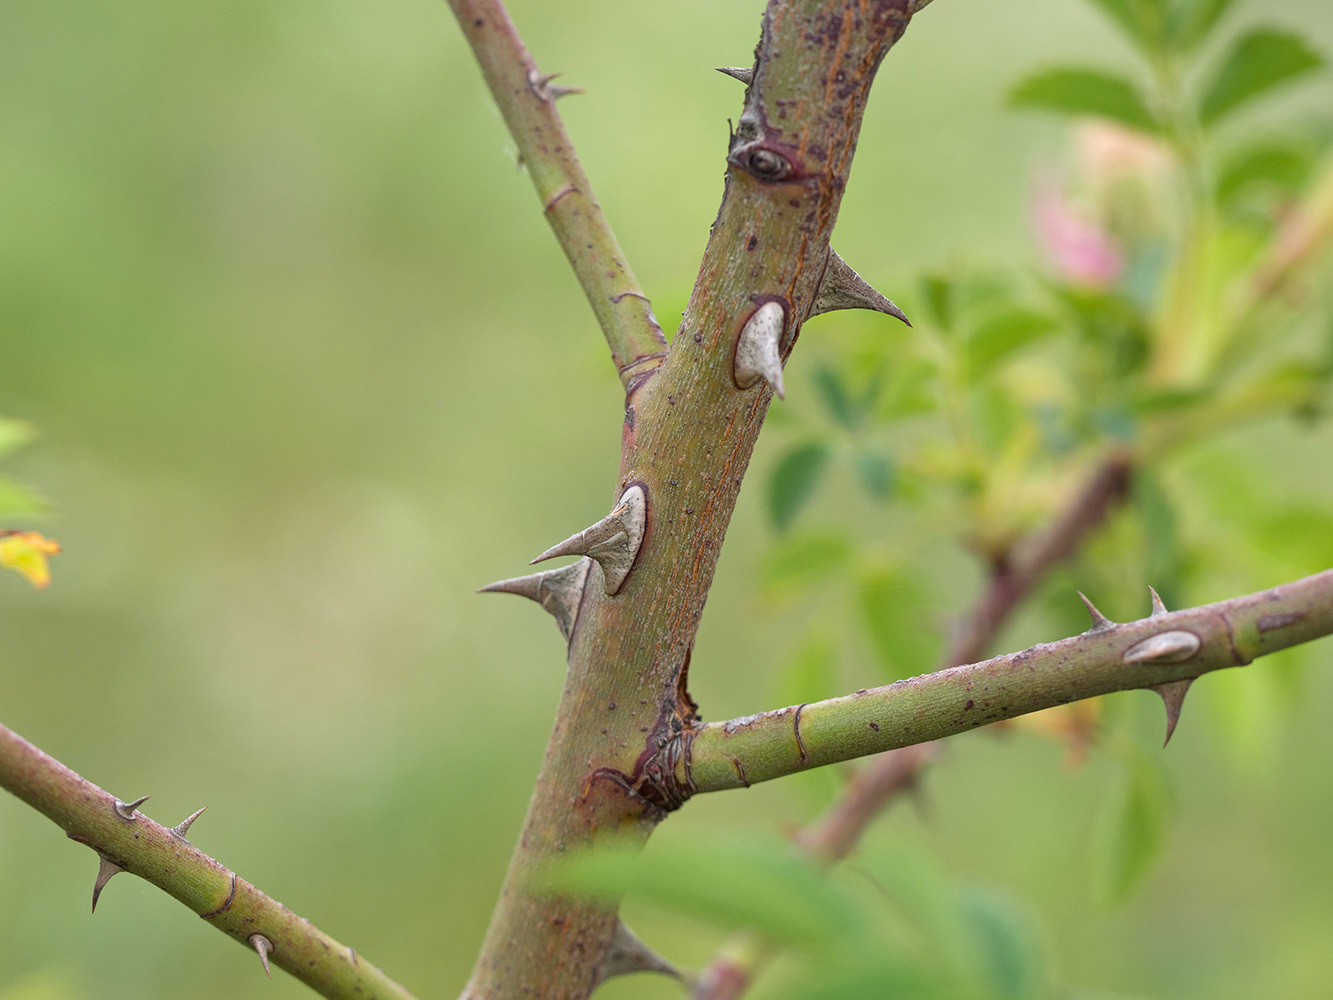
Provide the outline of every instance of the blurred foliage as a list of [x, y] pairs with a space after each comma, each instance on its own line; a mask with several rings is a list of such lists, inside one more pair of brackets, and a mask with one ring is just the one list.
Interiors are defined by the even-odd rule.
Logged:
[[[0, 409], [42, 428], [41, 443], [4, 456], [4, 528], [53, 518], [32, 487], [57, 500], [62, 569], [43, 593], [0, 573], [0, 718], [118, 795], [154, 794], [152, 815], [173, 823], [207, 802], [195, 842], [425, 995], [454, 995], [472, 966], [524, 812], [562, 681], [560, 647], [543, 615], [472, 594], [606, 508], [622, 398], [596, 331], [447, 9], [435, 0], [372, 6], [350, 0], [120, 4], [7, 0], [0, 21]], [[1213, 336], [1179, 335], [1194, 353], [1152, 347], [1196, 313], [1164, 312], [1163, 275], [1180, 275], [1180, 182], [1122, 169], [1038, 179], [1049, 230], [1075, 248], [1088, 281], [1023, 270], [1025, 171], [1065, 141], [1055, 122], [1001, 111], [998, 94], [1025, 68], [1080, 68], [1128, 82], [1171, 144], [1181, 120], [1158, 94], [1159, 58], [1140, 73], [1112, 32], [1142, 51], [1156, 3], [1108, 1], [1109, 23], [1069, 0], [942, 0], [925, 11], [879, 71], [835, 245], [864, 274], [882, 278], [935, 261], [904, 298], [917, 332], [851, 313], [818, 317], [793, 357], [788, 403], [772, 409], [700, 629], [690, 686], [710, 719], [753, 712], [770, 684], [775, 705], [926, 668], [979, 573], [969, 554], [1043, 522], [1103, 441], [1162, 435], [1152, 480], [1086, 558], [1041, 593], [1002, 644], [1014, 647], [1083, 627], [1075, 584], [1121, 615], [1142, 613], [1141, 576], [1176, 603], [1222, 597], [1309, 571], [1327, 547], [1317, 516], [1333, 499], [1317, 385], [1333, 332], [1317, 318], [1318, 276], [1291, 255], [1312, 243], [1328, 144], [1329, 75], [1307, 72], [1190, 138], [1213, 212], [1198, 225], [1191, 282], [1214, 291], [1268, 252], [1260, 293], [1239, 295]], [[1164, 997], [1322, 999], [1330, 979], [1328, 727], [1314, 710], [1330, 673], [1297, 657], [1201, 683], [1169, 754], [1178, 837], [1161, 836], [1169, 857], [1116, 911], [1086, 905], [1116, 847], [1095, 837], [1121, 811], [1130, 765], [1106, 741], [1077, 774], [1060, 769], [1050, 739], [957, 740], [918, 809], [891, 814], [884, 828], [969, 884], [1013, 886], [1040, 916], [1064, 979]], [[539, 62], [589, 92], [560, 105], [603, 204], [667, 328], [684, 305], [721, 190], [720, 164], [742, 89], [710, 68], [742, 62], [755, 44], [759, 4], [512, 3], [507, 4]], [[0, 799], [0, 997], [308, 997], [150, 887], [117, 878], [87, 919], [95, 858], [30, 810]], [[1195, 107], [1255, 18], [1293, 23], [1333, 47], [1327, 0], [1169, 5], [1170, 56]], [[662, 833], [706, 845], [718, 829], [773, 829], [828, 800], [841, 774], [832, 768], [688, 805]], [[1030, 722], [1075, 750], [1091, 725], [1157, 751], [1161, 708], [1144, 696]], [[782, 534], [769, 541], [767, 471], [798, 446], [823, 443], [829, 456]], [[718, 934], [634, 898], [630, 923], [684, 967], [708, 961]], [[647, 975], [607, 984], [598, 998], [678, 998], [679, 986]], [[913, 647], [879, 652], [871, 629], [911, 629], [910, 600], [924, 600]], [[981, 935], [1011, 985], [1031, 970], [995, 931]], [[951, 907], [969, 891], [949, 877], [925, 902]], [[1099, 131], [1078, 128], [1078, 163], [1094, 163]], [[953, 423], [983, 460], [960, 459]], [[28, 435], [27, 424], [2, 423], [0, 443]], [[787, 988], [782, 965], [755, 998]], [[905, 603], [876, 600], [880, 580]]]

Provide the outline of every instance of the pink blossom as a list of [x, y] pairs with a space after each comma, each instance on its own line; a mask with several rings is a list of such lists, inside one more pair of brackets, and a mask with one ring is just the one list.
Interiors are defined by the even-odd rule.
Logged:
[[1123, 253], [1106, 232], [1077, 213], [1071, 204], [1050, 186], [1042, 186], [1034, 198], [1034, 225], [1043, 250], [1058, 274], [1070, 283], [1101, 289], [1112, 286], [1124, 271]]

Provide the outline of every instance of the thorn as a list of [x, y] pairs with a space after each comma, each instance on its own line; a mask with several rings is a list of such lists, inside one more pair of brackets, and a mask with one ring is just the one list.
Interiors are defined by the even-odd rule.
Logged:
[[1113, 627], [1115, 623], [1108, 619], [1098, 610], [1090, 599], [1083, 592], [1077, 591], [1078, 595], [1085, 605], [1092, 619], [1093, 624], [1088, 631], [1095, 632], [1104, 630]]
[[275, 950], [270, 940], [262, 934], [256, 933], [250, 935], [248, 939], [249, 944], [258, 952], [262, 965], [267, 976], [271, 979], [271, 972], [269, 964], [269, 955]]
[[1193, 681], [1193, 677], [1158, 685], [1153, 688], [1161, 697], [1164, 703], [1167, 715], [1167, 730], [1163, 746], [1168, 745], [1177, 726], [1186, 693]]
[[567, 642], [570, 638], [592, 560], [586, 557], [569, 566], [521, 577], [498, 581], [481, 588], [480, 592], [498, 592], [516, 594], [536, 601], [556, 619], [556, 624]]
[[99, 870], [95, 880], [92, 898], [92, 912], [95, 914], [97, 904], [103, 889], [113, 876], [125, 870], [110, 860], [99, 852]]
[[1173, 630], [1148, 637], [1126, 650], [1122, 657], [1123, 662], [1139, 664], [1147, 663], [1158, 664], [1173, 664], [1187, 661], [1197, 653], [1201, 645], [1201, 640], [1195, 633], [1183, 630]]
[[1158, 617], [1168, 614], [1169, 612], [1157, 591], [1150, 584], [1149, 588], [1152, 602], [1152, 612], [1151, 617]]
[[746, 323], [738, 339], [734, 361], [734, 381], [739, 388], [748, 389], [762, 379], [770, 384], [780, 399], [785, 397], [779, 346], [785, 323], [785, 311], [780, 303], [770, 300], [759, 307]]
[[605, 592], [611, 596], [619, 591], [628, 576], [643, 540], [646, 527], [646, 498], [642, 486], [635, 485], [626, 490], [611, 513], [590, 527], [574, 535], [532, 560], [533, 564], [555, 557], [569, 555], [586, 555], [597, 561], [603, 571]]
[[910, 327], [911, 323], [903, 312], [892, 302], [872, 287], [835, 252], [830, 247], [828, 263], [809, 315], [814, 316], [833, 311], [849, 309], [867, 309], [884, 313], [895, 317]]
[[623, 921], [618, 918], [616, 928], [608, 950], [597, 974], [597, 985], [613, 977], [640, 972], [656, 972], [668, 975], [683, 981], [684, 977], [678, 969], [651, 949], [631, 931]]
[[202, 807], [175, 827], [171, 828], [170, 832], [175, 836], [182, 840], [186, 840], [186, 835], [190, 827], [201, 814], [205, 811], [207, 807]]
[[118, 799], [115, 800], [115, 810], [120, 817], [128, 821], [133, 821], [137, 808], [149, 799], [151, 796], [144, 796], [128, 804]]
[[716, 67], [716, 71], [740, 81], [747, 86], [751, 85], [753, 81], [753, 69], [740, 67]]
[[563, 74], [558, 72], [543, 75], [532, 69], [527, 76], [530, 91], [541, 100], [550, 103], [570, 94], [581, 94], [585, 93], [584, 89], [557, 85], [552, 87], [550, 82]]

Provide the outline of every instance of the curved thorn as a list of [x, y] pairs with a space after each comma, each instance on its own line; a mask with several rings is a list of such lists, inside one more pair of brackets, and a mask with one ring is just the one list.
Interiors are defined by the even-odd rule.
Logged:
[[611, 943], [596, 976], [597, 985], [613, 977], [640, 972], [658, 972], [684, 981], [683, 973], [655, 952], [633, 933], [623, 921], [617, 918], [617, 924]]
[[620, 590], [629, 574], [642, 543], [646, 527], [646, 497], [641, 486], [635, 485], [626, 490], [611, 513], [590, 527], [574, 535], [538, 556], [533, 563], [565, 555], [585, 555], [596, 561], [603, 571], [605, 592], [612, 596]]
[[1167, 727], [1164, 748], [1170, 741], [1178, 723], [1185, 696], [1194, 678], [1188, 678], [1156, 686], [1152, 688], [1162, 697], [1167, 715]]
[[271, 979], [271, 972], [269, 962], [269, 956], [274, 950], [272, 942], [262, 934], [256, 933], [249, 935], [248, 942], [258, 953], [266, 975]]
[[537, 602], [556, 619], [556, 623], [566, 641], [570, 639], [592, 559], [586, 557], [569, 566], [521, 577], [498, 581], [481, 588], [479, 592], [492, 592], [509, 593], [526, 597]]
[[1126, 650], [1122, 657], [1123, 662], [1139, 664], [1145, 663], [1170, 664], [1184, 662], [1192, 658], [1201, 648], [1201, 640], [1195, 633], [1184, 630], [1172, 630], [1148, 637]]
[[753, 69], [740, 67], [716, 67], [716, 71], [723, 74], [738, 80], [748, 86], [752, 85], [753, 79]]
[[1092, 625], [1088, 631], [1096, 632], [1113, 627], [1115, 623], [1102, 614], [1093, 603], [1082, 591], [1077, 591], [1078, 595], [1083, 602], [1091, 617], [1092, 621]]
[[770, 384], [780, 399], [785, 397], [780, 350], [780, 342], [785, 326], [785, 311], [779, 302], [769, 301], [759, 307], [747, 321], [738, 338], [733, 365], [734, 381], [739, 388], [748, 389], [762, 380]]
[[186, 840], [186, 835], [190, 827], [201, 814], [205, 811], [207, 807], [202, 807], [194, 813], [189, 816], [175, 827], [171, 828], [170, 832], [175, 836], [182, 840]]
[[118, 815], [123, 819], [129, 821], [133, 821], [136, 809], [149, 799], [151, 796], [144, 796], [134, 801], [127, 803], [116, 798], [114, 808]]
[[99, 869], [95, 881], [92, 898], [92, 912], [95, 914], [97, 904], [103, 889], [113, 876], [125, 870], [110, 860], [99, 852]]
[[911, 323], [903, 312], [891, 301], [871, 286], [834, 251], [830, 248], [827, 266], [809, 315], [814, 316], [838, 310], [853, 309], [866, 309], [881, 312], [895, 317], [910, 327]]
[[1157, 591], [1150, 584], [1149, 588], [1152, 602], [1152, 612], [1151, 617], [1158, 617], [1168, 614], [1169, 612]]

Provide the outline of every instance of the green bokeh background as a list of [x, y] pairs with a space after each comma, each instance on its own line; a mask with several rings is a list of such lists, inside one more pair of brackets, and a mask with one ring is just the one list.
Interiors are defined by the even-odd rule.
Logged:
[[[223, 0], [213, 3], [5, 0], [0, 7], [0, 414], [32, 420], [44, 435], [6, 468], [56, 501], [57, 514], [37, 525], [65, 544], [48, 592], [0, 577], [0, 719], [123, 799], [153, 793], [147, 812], [169, 825], [207, 803], [193, 841], [429, 998], [455, 996], [471, 967], [537, 768], [563, 675], [559, 636], [536, 608], [472, 593], [604, 512], [617, 470], [621, 395], [604, 347], [447, 9], [439, 0]], [[1101, 763], [1071, 774], [1056, 747], [1028, 737], [957, 740], [930, 781], [930, 809], [896, 811], [884, 832], [933, 847], [948, 869], [1028, 898], [1045, 922], [1060, 975], [1099, 990], [1177, 998], [1328, 997], [1333, 975], [1333, 650], [1317, 646], [1304, 701], [1252, 761], [1188, 715], [1168, 755], [1180, 809], [1169, 847], [1142, 891], [1118, 910], [1093, 902], [1086, 873]], [[1025, 207], [1032, 169], [1059, 157], [1066, 135], [1058, 123], [1003, 110], [1003, 88], [1032, 65], [1083, 58], [1128, 66], [1126, 46], [1079, 0], [941, 0], [920, 17], [881, 70], [835, 240], [841, 254], [890, 293], [923, 265], [1032, 258]], [[541, 63], [589, 92], [561, 106], [607, 213], [666, 326], [678, 320], [721, 192], [727, 118], [739, 113], [741, 88], [711, 68], [750, 61], [759, 2], [520, 2], [511, 11]], [[264, 981], [256, 960], [133, 876], [114, 880], [89, 918], [94, 856], [7, 796], [0, 799], [0, 995], [35, 1000], [307, 996], [288, 976]], [[771, 707], [773, 664], [789, 653], [796, 626], [755, 595], [755, 568], [770, 539], [756, 481], [742, 495], [694, 656], [693, 692], [710, 720]], [[1333, 434], [1273, 423], [1227, 440], [1228, 456], [1280, 492], [1333, 504]], [[772, 830], [810, 815], [808, 789], [782, 783], [692, 802], [663, 833], [686, 838], [725, 826]], [[683, 965], [705, 962], [719, 932], [631, 906], [638, 931]], [[1305, 30], [1333, 52], [1333, 13], [1326, 0], [1283, 0], [1241, 8]], [[805, 337], [791, 367], [789, 398], [801, 406], [804, 363], [837, 341]], [[677, 997], [672, 984], [642, 977], [608, 986], [609, 997]], [[1328, 76], [1283, 107], [1333, 107]], [[761, 473], [774, 455], [767, 435], [754, 459]], [[973, 583], [960, 569], [958, 603]]]

